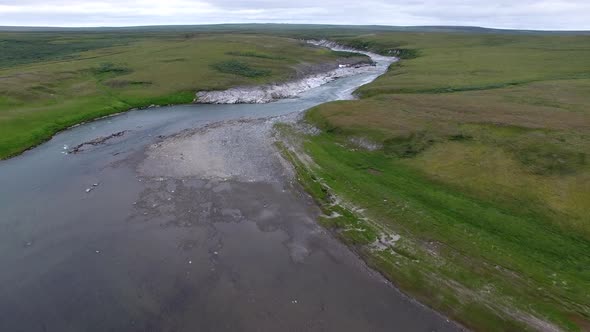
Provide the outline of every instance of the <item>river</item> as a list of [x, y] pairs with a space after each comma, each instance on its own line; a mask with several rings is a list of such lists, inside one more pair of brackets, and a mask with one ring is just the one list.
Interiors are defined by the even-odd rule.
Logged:
[[[81, 125], [58, 134], [51, 140], [17, 157], [0, 162], [0, 331], [420, 331], [455, 331], [460, 328], [442, 316], [402, 294], [316, 223], [320, 211], [293, 179], [292, 173], [268, 141], [268, 132], [274, 122], [293, 117], [311, 107], [328, 101], [351, 98], [351, 92], [384, 72], [389, 62], [377, 59], [378, 65], [356, 75], [339, 79], [308, 91], [295, 98], [264, 104], [214, 105], [185, 105], [137, 110]], [[82, 145], [77, 153], [66, 153], [84, 142], [95, 143]]]

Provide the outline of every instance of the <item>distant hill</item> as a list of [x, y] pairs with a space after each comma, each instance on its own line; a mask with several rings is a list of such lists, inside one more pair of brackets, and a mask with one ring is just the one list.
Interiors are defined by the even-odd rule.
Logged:
[[203, 25], [166, 25], [115, 27], [31, 27], [9, 26], [0, 26], [0, 31], [9, 32], [135, 32], [139, 31], [162, 32], [250, 32], [268, 31], [271, 30], [277, 32], [302, 32], [322, 30], [327, 31], [340, 30], [338, 31], [360, 32], [364, 31], [371, 32], [403, 31], [412, 32], [439, 32], [462, 33], [497, 34], [590, 34], [590, 31], [572, 31], [528, 30], [500, 29], [468, 26], [395, 26], [373, 25], [335, 25], [313, 24], [267, 24], [255, 23], [253, 24], [225, 24]]

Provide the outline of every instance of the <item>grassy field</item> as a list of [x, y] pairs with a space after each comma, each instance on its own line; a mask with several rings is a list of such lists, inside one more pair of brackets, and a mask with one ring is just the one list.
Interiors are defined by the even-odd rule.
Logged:
[[381, 77], [372, 84], [358, 91], [364, 96], [393, 93], [431, 93], [476, 90], [505, 87], [546, 80], [590, 78], [588, 35], [567, 35], [557, 36], [543, 35], [525, 36], [508, 34], [498, 35], [403, 33], [373, 35], [365, 37], [350, 37], [336, 38], [341, 42], [374, 50], [384, 54], [397, 49], [402, 49], [415, 58], [398, 64], [398, 68]]
[[0, 32], [0, 133], [0, 159], [12, 156], [51, 137], [56, 132], [79, 122], [137, 107], [144, 107], [153, 104], [191, 103], [197, 90], [222, 89], [238, 85], [249, 85], [290, 79], [301, 66], [333, 61], [346, 56], [329, 50], [314, 48], [294, 39], [275, 36], [197, 33], [193, 32], [90, 32], [68, 31], [64, 32]]
[[[306, 113], [306, 121], [322, 129], [321, 135], [303, 137], [302, 152], [312, 157], [313, 164], [284, 144], [284, 153], [296, 166], [302, 183], [332, 217], [323, 219], [324, 223], [402, 289], [471, 328], [482, 331], [563, 330], [590, 330], [590, 149], [590, 37], [579, 35], [543, 35], [444, 33], [393, 33], [332, 37], [340, 42], [388, 54], [396, 52], [406, 58], [374, 82], [358, 90], [362, 100], [327, 103]], [[287, 136], [299, 135], [286, 127], [282, 129]]]

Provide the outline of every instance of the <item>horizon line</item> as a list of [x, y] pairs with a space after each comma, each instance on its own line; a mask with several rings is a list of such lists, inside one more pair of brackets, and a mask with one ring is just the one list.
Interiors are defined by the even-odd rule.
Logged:
[[43, 29], [116, 29], [133, 28], [166, 27], [184, 27], [207, 26], [240, 25], [281, 25], [304, 26], [314, 26], [353, 27], [373, 27], [396, 28], [472, 28], [486, 30], [516, 31], [543, 32], [590, 32], [590, 29], [542, 29], [520, 28], [491, 27], [472, 25], [395, 25], [373, 24], [344, 24], [322, 23], [306, 23], [260, 22], [228, 22], [226, 23], [205, 23], [201, 24], [197, 23], [191, 24], [156, 24], [134, 25], [107, 25], [85, 26], [35, 25], [0, 25], [0, 29], [7, 28], [20, 28]]

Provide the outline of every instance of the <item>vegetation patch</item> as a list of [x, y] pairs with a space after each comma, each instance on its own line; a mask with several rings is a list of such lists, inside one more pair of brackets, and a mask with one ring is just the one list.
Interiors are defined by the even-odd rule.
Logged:
[[287, 58], [286, 57], [279, 55], [274, 55], [252, 51], [230, 51], [225, 53], [228, 54], [226, 55], [245, 57], [260, 58], [265, 59], [280, 60], [284, 60]]
[[105, 82], [105, 85], [112, 88], [124, 88], [130, 86], [144, 86], [153, 84], [152, 82], [148, 81], [139, 81], [119, 80], [114, 79]]
[[384, 52], [382, 51], [384, 53], [398, 57], [398, 58], [407, 60], [408, 59], [412, 59], [416, 58], [420, 56], [420, 51], [416, 49], [406, 49], [402, 48], [400, 49], [391, 49]]
[[259, 69], [252, 67], [246, 63], [234, 60], [226, 60], [228, 61], [219, 62], [212, 65], [212, 67], [218, 71], [223, 73], [237, 75], [254, 78], [259, 77], [268, 76], [271, 74], [271, 70], [267, 69]]
[[587, 153], [580, 151], [572, 151], [566, 147], [554, 144], [545, 144], [543, 145], [529, 145], [515, 151], [515, 154], [522, 163], [535, 174], [544, 175], [549, 175], [553, 174], [564, 175], [573, 173], [580, 169], [584, 169], [587, 165]]
[[436, 142], [436, 138], [428, 133], [426, 132], [416, 132], [407, 136], [388, 138], [383, 143], [383, 149], [386, 154], [391, 154], [403, 158], [412, 157], [425, 150]]
[[96, 75], [104, 76], [107, 75], [123, 75], [131, 73], [132, 71], [131, 69], [123, 65], [117, 65], [113, 63], [109, 62], [102, 62], [104, 63], [100, 63], [97, 67], [93, 68], [92, 67], [92, 72]]
[[385, 55], [395, 56], [401, 59], [413, 59], [418, 57], [420, 53], [418, 49], [408, 48], [402, 48], [399, 46], [405, 45], [405, 42], [394, 42], [388, 41], [388, 43], [384, 43], [376, 40], [372, 40], [361, 38], [354, 38], [350, 39], [341, 38], [337, 39], [343, 44], [352, 48], [357, 49], [369, 51]]
[[174, 58], [172, 59], [165, 59], [160, 61], [164, 63], [183, 62], [188, 60], [185, 58]]
[[332, 51], [338, 56], [344, 58], [350, 58], [359, 57], [359, 53], [343, 51]]
[[128, 41], [124, 38], [94, 38], [90, 37], [82, 39], [62, 39], [59, 43], [46, 38], [41, 34], [34, 33], [22, 34], [12, 34], [2, 33], [0, 36], [0, 48], [3, 50], [0, 53], [0, 68], [45, 61], [65, 60], [78, 58], [80, 52], [119, 45], [125, 45]]

